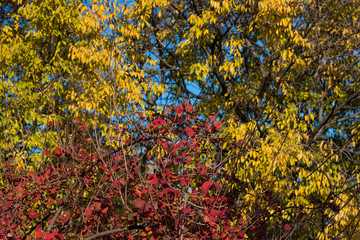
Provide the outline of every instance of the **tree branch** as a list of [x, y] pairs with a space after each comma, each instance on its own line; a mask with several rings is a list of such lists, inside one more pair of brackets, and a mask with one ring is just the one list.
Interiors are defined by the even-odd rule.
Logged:
[[120, 232], [128, 230], [140, 229], [144, 229], [146, 228], [142, 225], [135, 225], [133, 226], [127, 227], [115, 229], [109, 230], [102, 232], [98, 233], [87, 238], [84, 240], [91, 240], [108, 235], [114, 234]]

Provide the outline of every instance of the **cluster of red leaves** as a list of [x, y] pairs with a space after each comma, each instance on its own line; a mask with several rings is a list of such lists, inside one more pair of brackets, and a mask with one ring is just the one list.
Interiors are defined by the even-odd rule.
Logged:
[[[233, 206], [233, 201], [226, 196], [227, 186], [220, 169], [225, 166], [218, 150], [222, 140], [217, 132], [222, 125], [213, 117], [203, 120], [196, 117], [190, 104], [186, 102], [181, 106], [169, 108], [161, 115], [155, 114], [149, 118], [139, 113], [137, 132], [131, 132], [131, 138], [121, 142], [121, 147], [108, 149], [100, 153], [93, 148], [83, 123], [79, 123], [77, 135], [70, 140], [67, 145], [56, 147], [51, 155], [49, 149], [42, 152], [50, 160], [37, 171], [30, 171], [19, 167], [11, 161], [3, 162], [3, 185], [0, 191], [0, 238], [11, 239], [96, 239], [244, 239], [242, 218]], [[155, 166], [151, 169], [146, 168], [150, 163]]]
[[[66, 191], [66, 183], [73, 172], [69, 172], [69, 169], [62, 165], [62, 169], [50, 165], [47, 169], [34, 172], [26, 170], [8, 161], [3, 163], [3, 180], [7, 181], [1, 188], [1, 192], [0, 209], [2, 209], [0, 217], [0, 235], [2, 239], [5, 237], [9, 239], [21, 239], [27, 234], [34, 232], [36, 237], [43, 237], [42, 226], [46, 225], [46, 220], [50, 218], [54, 208], [57, 205], [62, 204], [58, 196], [62, 193]], [[56, 231], [49, 231], [44, 236], [45, 239], [62, 239], [62, 235]]]

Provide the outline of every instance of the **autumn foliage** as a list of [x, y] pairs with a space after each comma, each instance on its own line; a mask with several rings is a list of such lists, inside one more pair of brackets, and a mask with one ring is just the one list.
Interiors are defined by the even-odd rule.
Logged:
[[0, 8], [0, 239], [259, 239], [360, 239], [360, 1], [356, 0], [114, 0], [1, 0]]
[[[184, 106], [180, 106], [167, 110], [165, 114], [138, 118], [139, 128], [138, 136], [125, 139], [115, 139], [120, 147], [104, 149], [97, 151], [91, 146], [91, 142], [80, 137], [85, 134], [83, 123], [77, 122], [77, 135], [66, 145], [56, 147], [51, 158], [49, 152], [44, 151], [50, 162], [34, 172], [14, 164], [14, 158], [4, 162], [2, 179], [4, 184], [1, 190], [1, 238], [27, 239], [25, 238], [68, 239], [77, 236], [85, 239], [106, 238], [137, 239], [169, 239], [173, 238], [196, 239], [218, 238], [227, 239], [244, 239], [244, 223], [234, 204], [234, 200], [225, 196], [229, 188], [228, 175], [222, 169], [226, 163], [225, 156], [218, 152], [224, 141], [219, 135], [220, 124], [213, 116], [201, 121], [192, 111], [190, 104], [186, 102]], [[152, 170], [144, 169], [144, 163], [150, 161], [155, 166]], [[151, 148], [146, 154], [142, 149]], [[146, 159], [142, 158], [145, 153]]]

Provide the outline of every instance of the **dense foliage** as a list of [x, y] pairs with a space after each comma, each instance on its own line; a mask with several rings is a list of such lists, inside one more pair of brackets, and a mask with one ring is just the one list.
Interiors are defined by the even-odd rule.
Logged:
[[156, 0], [119, 2], [115, 1], [45, 0], [5, 0], [0, 2], [0, 170], [0, 237], [6, 239], [127, 239], [358, 239], [360, 227], [360, 116], [360, 2], [356, 0]]

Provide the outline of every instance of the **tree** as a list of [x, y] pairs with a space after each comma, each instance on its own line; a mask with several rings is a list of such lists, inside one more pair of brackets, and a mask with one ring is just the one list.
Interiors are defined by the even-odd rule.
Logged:
[[[17, 155], [18, 161], [36, 162], [41, 157], [39, 153], [63, 141], [59, 132], [55, 132], [50, 128], [46, 128], [49, 122], [71, 129], [73, 125], [72, 121], [77, 117], [85, 118], [102, 143], [109, 141], [106, 137], [111, 130], [110, 125], [115, 125], [113, 117], [117, 117], [116, 125], [127, 122], [121, 119], [126, 113], [134, 111], [133, 104], [141, 102], [141, 92], [157, 85], [136, 81], [144, 75], [143, 70], [129, 64], [126, 58], [133, 58], [122, 53], [121, 45], [116, 43], [124, 40], [120, 37], [110, 39], [107, 26], [112, 15], [104, 15], [108, 8], [95, 2], [86, 6], [79, 1], [18, 1], [9, 1], [4, 3], [5, 15], [1, 35], [1, 107], [2, 111], [1, 118], [2, 159]], [[162, 92], [158, 88], [153, 93]]]
[[[225, 124], [224, 133], [228, 134], [228, 145], [243, 138], [247, 144], [246, 151], [239, 151], [238, 161], [229, 163], [227, 169], [247, 186], [247, 193], [238, 195], [239, 203], [251, 224], [258, 219], [257, 225], [263, 229], [262, 237], [271, 239], [278, 233], [281, 222], [286, 222], [292, 227], [295, 238], [351, 238], [359, 221], [358, 201], [359, 157], [357, 150], [359, 135], [359, 37], [359, 3], [355, 1], [157, 1], [148, 4], [140, 1], [134, 4], [131, 13], [147, 13], [144, 26], [140, 31], [141, 51], [133, 49], [159, 61], [159, 82], [169, 87], [166, 98], [169, 102], [190, 98], [196, 100], [204, 115], [217, 111]], [[194, 85], [200, 90], [194, 91]]]
[[[0, 204], [3, 210], [0, 215], [1, 237], [24, 239], [32, 238], [59, 239], [70, 239], [75, 236], [90, 240], [98, 238], [159, 239], [189, 239], [210, 238], [243, 239], [242, 225], [238, 223], [241, 218], [233, 203], [225, 196], [228, 188], [227, 183], [221, 179], [229, 177], [221, 169], [226, 161], [218, 150], [224, 142], [217, 132], [220, 128], [219, 122], [212, 117], [201, 121], [193, 112], [190, 104], [186, 103], [172, 109], [168, 109], [164, 115], [144, 117], [142, 113], [135, 119], [140, 129], [128, 138], [124, 135], [116, 140], [120, 147], [98, 150], [93, 147], [92, 139], [83, 139], [87, 134], [85, 123], [77, 122], [77, 138], [71, 139], [72, 145], [56, 147], [53, 153], [43, 152], [50, 163], [42, 171], [36, 172], [25, 169], [8, 161], [3, 162], [3, 181], [7, 182], [1, 190], [2, 198]], [[156, 165], [151, 171], [142, 168], [142, 158], [144, 154]], [[147, 145], [152, 147], [146, 154], [143, 150]]]
[[[92, 152], [106, 152], [119, 147], [119, 139], [140, 139], [142, 135], [136, 113], [141, 112], [149, 122], [143, 124], [151, 126], [152, 115], [163, 116], [164, 107], [189, 101], [195, 106], [199, 119], [206, 119], [215, 113], [213, 120], [221, 121], [222, 127], [220, 134], [221, 144], [210, 151], [225, 160], [223, 165], [214, 175], [226, 189], [222, 194], [232, 201], [232, 208], [238, 209], [235, 215], [244, 220], [240, 230], [250, 239], [292, 238], [297, 239], [355, 239], [360, 221], [359, 202], [359, 89], [359, 2], [354, 0], [248, 1], [201, 1], [152, 0], [121, 3], [109, 1], [93, 1], [85, 5], [78, 1], [5, 1], [1, 21], [1, 79], [1, 145], [3, 162], [14, 162], [29, 172], [48, 169], [50, 159], [43, 155], [58, 146], [73, 146], [78, 133], [76, 116], [83, 122], [86, 133], [81, 137], [92, 141]], [[165, 153], [152, 142], [139, 144], [127, 153], [141, 157], [143, 176], [160, 167], [145, 157]], [[64, 163], [54, 156], [55, 165]], [[193, 138], [204, 141], [202, 134]]]

